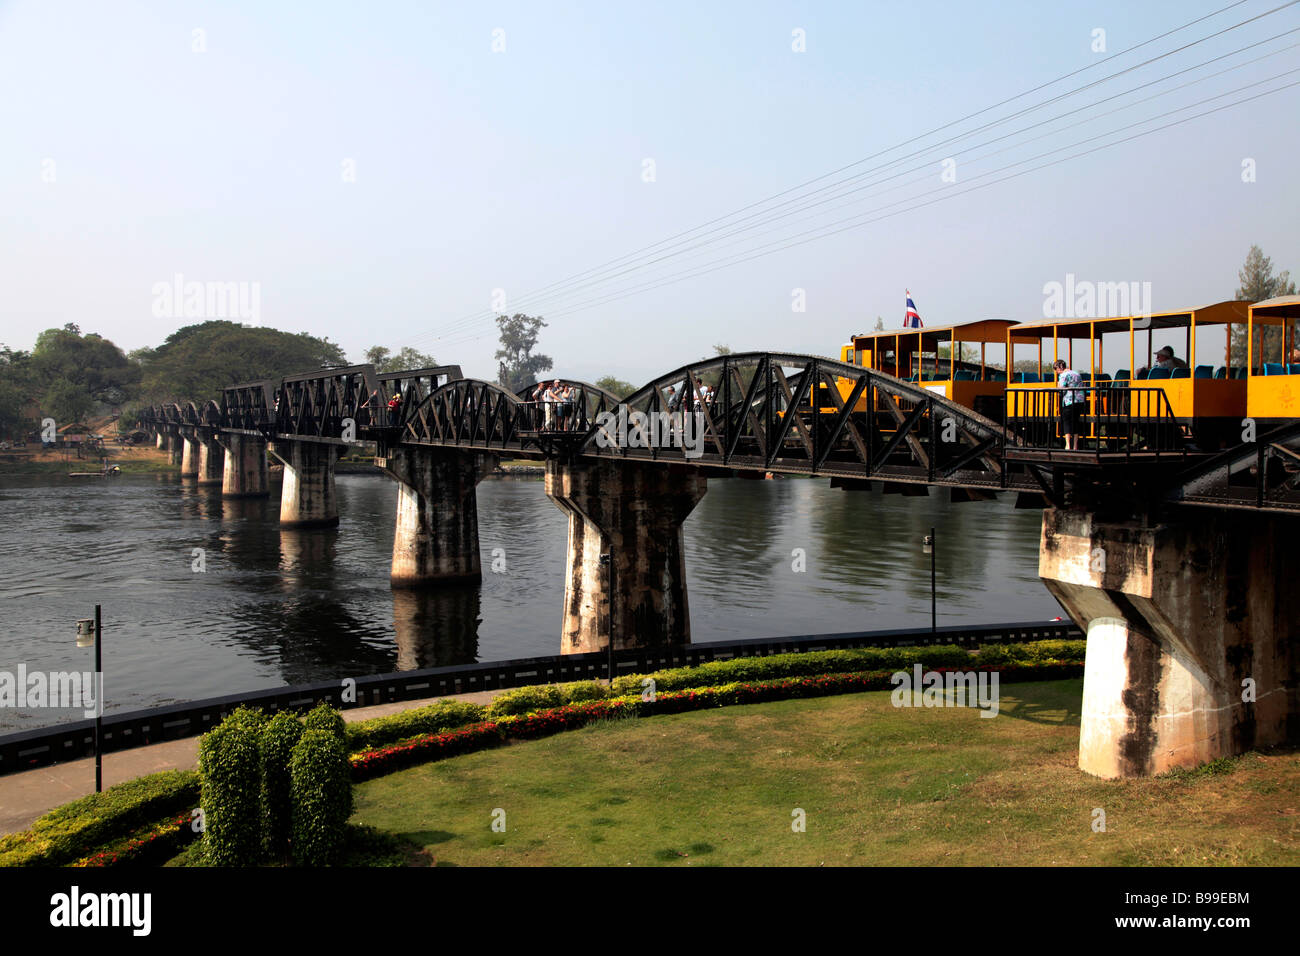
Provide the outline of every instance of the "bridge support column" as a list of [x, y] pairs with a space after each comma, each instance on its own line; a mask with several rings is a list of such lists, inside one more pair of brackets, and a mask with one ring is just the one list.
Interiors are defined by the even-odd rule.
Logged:
[[180, 467], [183, 463], [183, 455], [184, 441], [179, 432], [173, 431], [168, 431], [165, 436], [168, 455], [169, 464]]
[[1197, 765], [1257, 747], [1300, 741], [1300, 620], [1291, 590], [1300, 576], [1300, 552], [1295, 548], [1300, 522], [1285, 516], [1190, 510], [1172, 521], [1102, 519], [1083, 511], [1044, 510], [1039, 572], [1046, 585], [1088, 635], [1080, 736], [1079, 767], [1106, 778], [1141, 776]]
[[[707, 480], [692, 469], [674, 465], [648, 464], [596, 459], [569, 464], [548, 460], [545, 481], [547, 495], [570, 517], [561, 653], [579, 653], [603, 650], [612, 639], [615, 648], [689, 643], [691, 638], [681, 526], [707, 490]], [[611, 556], [607, 565], [600, 562], [603, 554]]]
[[246, 435], [226, 434], [226, 449], [222, 479], [222, 496], [228, 498], [265, 497], [269, 495], [267, 443], [262, 439]]
[[223, 483], [224, 450], [214, 437], [200, 438], [197, 475], [199, 485], [204, 486], [218, 485]]
[[405, 446], [396, 448], [385, 461], [385, 470], [398, 481], [398, 500], [390, 579], [393, 588], [407, 588], [440, 583], [480, 581], [481, 567], [477, 516], [476, 485], [496, 467], [497, 456], [441, 449]]
[[180, 473], [182, 478], [198, 477], [199, 469], [200, 440], [192, 434], [183, 434], [179, 437], [182, 444], [181, 466]]
[[162, 431], [158, 431], [155, 437], [157, 449], [162, 450], [167, 447], [167, 443], [165, 433]]
[[276, 442], [269, 446], [271, 453], [284, 464], [284, 472], [281, 496], [280, 523], [282, 528], [332, 527], [339, 523], [335, 483], [335, 463], [338, 456], [338, 446], [331, 444], [291, 440]]

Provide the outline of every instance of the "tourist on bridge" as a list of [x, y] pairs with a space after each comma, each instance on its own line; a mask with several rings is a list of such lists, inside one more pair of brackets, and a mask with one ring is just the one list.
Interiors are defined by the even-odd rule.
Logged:
[[1075, 370], [1068, 368], [1065, 361], [1057, 359], [1052, 366], [1058, 377], [1058, 386], [1062, 389], [1061, 397], [1060, 429], [1065, 441], [1065, 450], [1077, 450], [1082, 417], [1086, 396], [1082, 389], [1083, 383], [1082, 376]]
[[401, 394], [398, 390], [389, 400], [387, 404], [390, 426], [396, 426], [399, 422], [401, 399]]
[[545, 430], [555, 430], [560, 399], [560, 381], [557, 379], [545, 387], [542, 397]]
[[574, 406], [574, 396], [572, 387], [566, 384], [560, 383], [557, 379], [559, 404], [559, 430], [569, 430], [572, 426], [572, 421]]

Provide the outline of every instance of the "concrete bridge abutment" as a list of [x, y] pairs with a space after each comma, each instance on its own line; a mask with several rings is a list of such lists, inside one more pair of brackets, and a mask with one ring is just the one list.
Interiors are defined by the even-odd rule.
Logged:
[[1080, 734], [1079, 768], [1105, 778], [1144, 776], [1201, 764], [1255, 748], [1300, 741], [1300, 620], [1290, 590], [1300, 578], [1300, 554], [1295, 547], [1300, 521], [1289, 517], [1225, 511], [1187, 511], [1171, 519], [1105, 519], [1083, 511], [1046, 509], [1043, 518], [1039, 573], [1046, 585], [1088, 635]]
[[590, 459], [567, 463], [548, 459], [545, 480], [546, 493], [569, 517], [569, 530], [561, 651], [566, 654], [600, 651], [612, 644], [616, 649], [690, 643], [690, 631], [682, 524], [707, 491], [707, 478], [687, 466]]
[[335, 466], [341, 446], [330, 443], [289, 440], [281, 440], [268, 445], [269, 450], [284, 466], [280, 513], [281, 528], [317, 528], [338, 526], [339, 520], [335, 480]]
[[228, 433], [225, 437], [225, 453], [222, 477], [222, 496], [229, 498], [252, 498], [269, 496], [267, 445], [265, 440], [253, 436]]
[[391, 586], [399, 589], [458, 582], [475, 582], [481, 580], [476, 489], [478, 483], [498, 465], [496, 455], [406, 445], [393, 450], [382, 466], [398, 483], [398, 497], [390, 579]]

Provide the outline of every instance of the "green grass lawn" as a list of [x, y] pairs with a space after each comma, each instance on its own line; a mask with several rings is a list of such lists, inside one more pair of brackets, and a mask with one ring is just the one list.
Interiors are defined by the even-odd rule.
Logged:
[[[1100, 781], [1076, 769], [1081, 679], [1005, 686], [999, 717], [982, 719], [975, 709], [895, 709], [886, 691], [607, 722], [548, 738], [416, 767], [358, 785], [353, 822], [387, 831], [423, 849], [412, 859], [435, 865], [800, 865], [1011, 864], [1030, 865], [1300, 864], [1300, 754], [1293, 750], [1243, 756], [1197, 772], [1133, 781]], [[1100, 806], [1106, 813], [1106, 832], [1093, 832], [1093, 811]], [[492, 832], [493, 810], [505, 810], [505, 832]], [[795, 809], [806, 812], [806, 833], [792, 831]]]

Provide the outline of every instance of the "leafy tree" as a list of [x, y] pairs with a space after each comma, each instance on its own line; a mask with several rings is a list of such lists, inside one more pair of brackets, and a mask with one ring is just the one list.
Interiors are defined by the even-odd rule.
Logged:
[[499, 315], [496, 320], [500, 333], [501, 348], [493, 355], [499, 362], [499, 384], [510, 391], [515, 392], [536, 381], [540, 373], [552, 369], [553, 363], [550, 357], [543, 354], [534, 355], [533, 350], [536, 346], [540, 329], [547, 325], [541, 317], [530, 317], [521, 313], [513, 316]]
[[597, 380], [594, 384], [617, 397], [623, 399], [632, 394], [636, 389], [636, 387], [625, 381], [619, 379], [613, 376], [606, 376]]
[[388, 348], [380, 346], [373, 346], [365, 352], [365, 363], [373, 365], [379, 373], [385, 373], [432, 367], [437, 367], [437, 360], [432, 356], [418, 351], [410, 347], [404, 347], [394, 356]]
[[36, 409], [32, 391], [30, 369], [30, 354], [23, 351], [15, 351], [0, 343], [0, 437], [16, 437], [34, 422]]
[[42, 404], [42, 410], [49, 414], [59, 425], [80, 423], [94, 408], [94, 400], [82, 387], [71, 381], [62, 379], [54, 382], [46, 392]]
[[[38, 336], [30, 361], [31, 383], [49, 396], [52, 390], [66, 383], [84, 392], [91, 408], [96, 401], [118, 406], [131, 395], [139, 381], [140, 371], [115, 344], [93, 332], [82, 335], [75, 324], [69, 323], [61, 329], [47, 329]], [[58, 389], [65, 408], [81, 408], [88, 403], [72, 402], [66, 389]]]
[[[1271, 258], [1263, 255], [1259, 245], [1252, 245], [1239, 275], [1239, 285], [1233, 297], [1239, 300], [1255, 302], [1277, 297], [1296, 294], [1296, 287], [1287, 270], [1275, 275]], [[1257, 368], [1265, 361], [1286, 361], [1281, 356], [1283, 348], [1283, 327], [1262, 327], [1256, 337], [1254, 363]], [[1245, 365], [1247, 352], [1246, 327], [1243, 323], [1232, 326], [1232, 365]]]
[[346, 364], [346, 356], [338, 344], [303, 333], [291, 333], [264, 327], [251, 327], [227, 320], [213, 320], [177, 330], [145, 359], [142, 371], [141, 397], [146, 403], [215, 398], [221, 389], [229, 385], [315, 371], [325, 366]]

